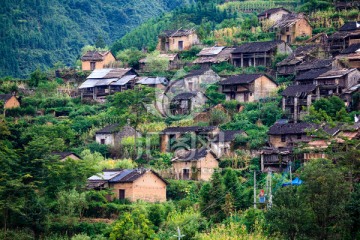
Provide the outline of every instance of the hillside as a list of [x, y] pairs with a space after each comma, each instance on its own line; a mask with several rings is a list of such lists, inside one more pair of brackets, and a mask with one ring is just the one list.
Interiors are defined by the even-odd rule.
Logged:
[[106, 44], [110, 44], [140, 24], [151, 18], [155, 17], [180, 5], [193, 2], [193, 0], [155, 0], [133, 1], [117, 0], [113, 1], [99, 0], [92, 1], [80, 0], [38, 0], [34, 1], [26, 0], [17, 1], [16, 6], [12, 0], [3, 0], [0, 9], [1, 21], [0, 26], [2, 30], [0, 34], [0, 52], [2, 57], [0, 61], [0, 76], [25, 77], [39, 65], [43, 68], [51, 66], [59, 60], [67, 65], [73, 65], [82, 47], [87, 44], [93, 44], [98, 36], [102, 36]]

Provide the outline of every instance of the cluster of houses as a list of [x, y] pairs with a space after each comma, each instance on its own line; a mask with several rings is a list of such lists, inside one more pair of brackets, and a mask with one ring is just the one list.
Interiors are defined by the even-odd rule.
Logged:
[[[314, 124], [302, 122], [303, 116], [307, 114], [313, 101], [324, 97], [337, 96], [343, 99], [347, 107], [356, 109], [360, 106], [353, 106], [352, 98], [353, 94], [360, 92], [360, 23], [350, 22], [345, 24], [336, 32], [330, 36], [323, 33], [312, 36], [312, 26], [304, 14], [293, 13], [283, 8], [274, 8], [257, 15], [262, 26], [268, 26], [268, 31], [274, 31], [276, 37], [273, 41], [245, 43], [239, 46], [229, 47], [222, 46], [206, 47], [201, 50], [192, 64], [200, 66], [199, 69], [190, 72], [180, 80], [172, 81], [162, 77], [144, 77], [148, 71], [148, 58], [140, 59], [140, 70], [128, 68], [108, 68], [115, 59], [110, 52], [89, 51], [81, 58], [83, 69], [92, 71], [85, 82], [78, 87], [82, 98], [103, 99], [108, 95], [130, 89], [137, 85], [144, 85], [156, 88], [163, 92], [171, 91], [174, 95], [169, 104], [172, 115], [189, 114], [199, 107], [207, 108], [194, 116], [194, 122], [207, 121], [213, 108], [227, 113], [223, 106], [206, 106], [207, 98], [202, 89], [204, 85], [217, 84], [221, 93], [225, 94], [227, 100], [236, 100], [240, 103], [257, 101], [276, 95], [278, 90], [278, 84], [273, 80], [278, 77], [285, 77], [292, 80], [292, 84], [286, 87], [282, 92], [282, 107], [287, 119], [276, 123], [268, 131], [269, 139], [267, 145], [257, 153], [261, 160], [260, 165], [263, 172], [280, 172], [285, 170], [296, 160], [305, 161], [316, 158], [326, 157], [324, 150], [330, 144], [329, 140], [319, 139], [316, 133], [325, 132], [331, 139], [341, 142], [344, 138], [353, 139], [360, 138], [360, 123], [357, 122], [350, 126], [331, 127], [325, 124]], [[243, 131], [224, 131], [215, 126], [200, 127], [195, 125], [187, 127], [169, 127], [160, 132], [160, 152], [173, 152], [171, 178], [187, 180], [209, 180], [214, 170], [219, 167], [219, 159], [225, 156], [235, 156], [235, 141], [237, 137], [248, 135]], [[124, 170], [114, 169], [105, 171], [88, 179], [88, 189], [97, 189], [112, 188], [114, 193], [112, 198], [136, 200], [140, 199], [153, 202], [166, 200], [166, 180], [154, 171], [143, 169]], [[157, 49], [162, 53], [157, 57], [169, 60], [168, 70], [178, 69], [181, 64], [178, 53], [200, 43], [194, 29], [179, 29], [171, 31], [165, 31], [159, 35]], [[230, 76], [220, 76], [209, 67], [215, 64], [226, 62], [242, 68], [261, 66], [268, 67], [273, 66], [275, 57], [280, 54], [288, 55], [284, 60], [278, 63], [276, 73], [239, 74]], [[124, 137], [141, 136], [132, 127], [113, 124], [96, 132], [96, 141], [101, 144], [117, 146]], [[294, 50], [289, 46], [300, 42], [303, 44]], [[295, 149], [300, 146], [308, 151], [300, 152]]]

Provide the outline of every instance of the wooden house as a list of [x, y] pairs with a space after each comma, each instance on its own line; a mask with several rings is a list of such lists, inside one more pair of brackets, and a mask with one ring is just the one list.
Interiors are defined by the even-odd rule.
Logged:
[[[170, 70], [179, 69], [181, 64], [180, 63], [180, 59], [178, 54], [176, 53], [165, 53], [161, 54], [157, 55], [159, 56], [155, 56], [159, 59], [164, 59], [168, 61], [168, 65], [167, 70]], [[147, 56], [146, 58], [140, 59], [139, 62], [139, 67], [141, 71], [146, 72], [151, 72], [152, 70], [148, 65], [149, 59]]]
[[276, 83], [271, 79], [264, 74], [239, 74], [241, 75], [236, 75], [228, 77], [227, 79], [220, 82], [219, 83], [221, 90], [226, 96], [226, 100], [236, 100], [240, 102], [253, 102], [263, 98], [270, 97], [271, 94], [276, 91], [277, 87], [277, 83]]
[[220, 63], [225, 62], [231, 62], [231, 52], [236, 48], [222, 47], [207, 47], [209, 48], [204, 48], [197, 54], [198, 58], [192, 62], [195, 64], [202, 66], [202, 68], [206, 67], [210, 67], [211, 65]]
[[295, 72], [297, 76], [302, 74], [308, 71], [313, 70], [317, 71], [318, 70], [324, 68], [331, 68], [332, 66], [333, 59], [312, 59], [314, 60], [306, 61], [304, 62], [299, 65], [295, 66]]
[[301, 13], [297, 14], [298, 13], [293, 13], [291, 14], [287, 14], [282, 16], [282, 18], [275, 23], [271, 28], [276, 34], [276, 39], [279, 40], [285, 41], [287, 43], [291, 43], [296, 42], [298, 37], [312, 37], [312, 28], [309, 22], [305, 16]]
[[179, 29], [177, 30], [167, 30], [161, 33], [158, 37], [158, 41], [157, 50], [161, 51], [162, 52], [175, 51], [179, 51], [188, 50], [194, 45], [199, 43], [199, 40], [195, 30]]
[[353, 44], [360, 43], [360, 23], [358, 22], [348, 22], [343, 25], [339, 30], [330, 36], [328, 40], [330, 48], [330, 52], [335, 56]]
[[173, 116], [174, 115], [188, 115], [194, 112], [194, 110], [200, 108], [204, 108], [206, 103], [208, 99], [202, 92], [184, 92], [177, 95], [171, 100], [170, 106], [170, 110]]
[[187, 151], [181, 151], [177, 152], [176, 156], [171, 160], [172, 164], [172, 167], [175, 179], [190, 180], [205, 181], [209, 181], [213, 173], [219, 166], [219, 161], [215, 154], [211, 150], [207, 150], [205, 147], [201, 149], [194, 149]]
[[51, 155], [56, 156], [60, 161], [64, 161], [68, 159], [76, 160], [80, 160], [81, 158], [80, 156], [73, 152], [52, 152]]
[[305, 85], [292, 85], [287, 87], [282, 93], [283, 98], [282, 99], [282, 108], [289, 120], [294, 121], [295, 123], [299, 121], [305, 114], [307, 114], [312, 103], [312, 102], [316, 100], [316, 85], [312, 84]]
[[20, 103], [18, 99], [14, 95], [10, 94], [0, 94], [0, 106], [2, 106], [4, 110], [8, 109], [20, 107]]
[[160, 148], [161, 152], [172, 152], [179, 149], [190, 149], [195, 148], [198, 144], [207, 145], [214, 136], [216, 136], [219, 131], [218, 127], [214, 126], [203, 127], [197, 126], [191, 126], [189, 127], [169, 127], [163, 130], [160, 134]]
[[306, 46], [301, 46], [296, 49], [295, 51], [282, 61], [277, 64], [277, 71], [278, 75], [287, 76], [296, 74], [296, 66], [298, 66], [303, 63], [308, 62], [310, 62], [321, 58], [325, 58], [326, 54], [325, 49], [321, 48], [323, 47], [319, 45], [304, 45]]
[[292, 52], [291, 48], [283, 41], [269, 41], [265, 42], [256, 42], [246, 43], [236, 48], [231, 54], [232, 61], [234, 66], [239, 67], [264, 66], [269, 67], [272, 63], [276, 54], [291, 54]]
[[335, 66], [339, 68], [355, 68], [360, 69], [360, 41], [359, 43], [353, 44], [349, 46], [349, 47], [345, 49], [337, 56], [336, 57], [335, 62]]
[[101, 173], [88, 178], [87, 184], [87, 188], [97, 190], [109, 189], [112, 191], [112, 195], [108, 196], [108, 200], [120, 199], [118, 200], [127, 199], [133, 202], [140, 200], [148, 202], [166, 202], [166, 189], [168, 182], [162, 178], [159, 174], [152, 170], [142, 169], [114, 169], [112, 170], [105, 170]]
[[82, 70], [85, 71], [92, 71], [96, 69], [102, 69], [107, 67], [112, 63], [116, 61], [115, 57], [113, 55], [110, 51], [88, 51], [81, 57], [82, 65]]
[[[297, 75], [295, 78], [295, 82], [297, 85], [301, 85], [314, 84], [314, 79], [321, 75], [322, 74], [327, 72], [331, 70], [333, 68], [330, 66], [328, 67], [326, 67], [316, 68], [302, 72], [302, 73]], [[311, 65], [311, 63], [308, 64]]]
[[283, 16], [291, 13], [292, 12], [282, 7], [278, 7], [280, 8], [274, 8], [266, 10], [257, 15], [259, 22], [270, 21], [274, 23], [281, 19]]
[[133, 89], [136, 81], [137, 73], [133, 69], [129, 68], [111, 68], [107, 69], [96, 69], [88, 76], [86, 81], [79, 86], [79, 90], [82, 98], [90, 97], [94, 99], [103, 98], [108, 95], [115, 94], [113, 93], [124, 91], [129, 89]]
[[135, 137], [135, 132], [139, 138], [140, 137], [140, 133], [136, 132], [135, 129], [128, 125], [121, 127], [120, 124], [111, 124], [97, 131], [96, 130], [95, 136], [96, 142], [100, 144], [103, 144], [112, 146], [116, 146], [120, 145], [122, 140], [127, 137]]

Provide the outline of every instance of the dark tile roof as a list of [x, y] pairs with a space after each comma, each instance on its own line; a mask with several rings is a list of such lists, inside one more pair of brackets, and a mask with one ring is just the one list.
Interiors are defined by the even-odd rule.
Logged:
[[329, 67], [325, 68], [313, 69], [305, 72], [299, 75], [295, 78], [296, 81], [311, 80], [312, 80], [318, 77], [322, 74], [326, 72], [331, 70], [331, 67]]
[[282, 43], [282, 41], [268, 41], [264, 42], [254, 42], [246, 43], [236, 48], [232, 53], [248, 53], [263, 52], [267, 52], [277, 47], [278, 44]]
[[243, 84], [248, 84], [265, 75], [263, 74], [240, 74], [238, 75], [234, 75], [227, 78], [227, 79], [220, 82], [218, 83], [221, 85], [226, 85]]
[[357, 44], [353, 44], [351, 45], [347, 48], [342, 51], [341, 54], [347, 54], [354, 53], [358, 50], [360, 49], [360, 43], [355, 43]]
[[317, 69], [321, 68], [330, 67], [332, 64], [333, 59], [317, 59], [310, 62], [305, 62], [295, 67], [295, 70], [298, 71], [302, 71], [306, 70]]
[[189, 100], [195, 97], [197, 94], [193, 92], [183, 92], [185, 93], [181, 93], [177, 95], [172, 99], [174, 100]]
[[189, 72], [186, 76], [183, 77], [185, 78], [190, 78], [188, 77], [198, 76], [202, 75], [210, 69], [208, 68], [201, 68], [199, 69], [193, 70]]
[[270, 128], [268, 132], [269, 135], [273, 135], [292, 134], [302, 134], [306, 133], [312, 129], [316, 129], [318, 125], [309, 123], [301, 122], [303, 123], [293, 123], [279, 124], [275, 124], [272, 126]]
[[360, 22], [347, 22], [349, 23], [345, 23], [339, 30], [340, 31], [350, 31], [359, 30], [360, 28]]
[[105, 127], [100, 130], [97, 131], [96, 134], [109, 134], [114, 133], [120, 131], [120, 124], [116, 123], [114, 124], [112, 124]]
[[224, 131], [220, 131], [220, 132], [215, 139], [215, 142], [231, 142], [235, 139], [236, 135], [246, 133], [242, 130], [222, 130]]
[[272, 27], [273, 28], [283, 28], [288, 27], [292, 25], [297, 22], [297, 21], [301, 19], [305, 19], [305, 16], [303, 14], [299, 13], [290, 13], [292, 14], [287, 14], [282, 16], [282, 18], [275, 23]]
[[292, 65], [298, 64], [299, 63], [303, 61], [304, 57], [311, 53], [312, 51], [317, 49], [317, 46], [315, 45], [304, 45], [306, 46], [301, 46], [297, 48], [294, 52], [282, 61], [277, 64], [277, 66]]
[[176, 37], [187, 36], [195, 32], [193, 30], [181, 29], [179, 30], [166, 30], [162, 32], [159, 36], [164, 37]]
[[274, 8], [266, 10], [263, 12], [259, 14], [258, 13], [258, 17], [269, 15], [270, 15], [277, 12], [281, 10], [288, 11], [286, 12], [290, 13], [290, 11], [282, 7], [278, 7], [280, 8]]
[[110, 53], [110, 51], [89, 51], [85, 53], [81, 58], [82, 61], [103, 61], [106, 55]]
[[210, 132], [216, 129], [218, 127], [214, 126], [203, 127], [197, 126], [191, 126], [189, 127], [169, 127], [165, 129], [164, 129], [162, 133], [167, 134], [183, 133], [194, 132], [202, 132], [207, 133], [205, 132]]
[[0, 101], [6, 102], [14, 95], [11, 94], [0, 94]]
[[201, 160], [201, 159], [206, 157], [208, 153], [211, 153], [216, 159], [216, 157], [212, 152], [212, 151], [205, 148], [200, 148], [202, 149], [195, 149], [189, 150], [183, 153], [184, 154], [179, 154], [171, 161], [181, 161], [185, 162], [192, 161], [196, 161]]
[[75, 153], [73, 152], [53, 152], [50, 154], [57, 156], [59, 156], [61, 160], [62, 159], [63, 159], [71, 155], [75, 155], [77, 157], [81, 159], [81, 157]]
[[316, 85], [311, 84], [308, 84], [304, 85], [293, 85], [289, 86], [282, 92], [282, 96], [293, 97], [300, 97], [298, 96], [304, 95], [304, 96], [313, 91], [316, 89]]

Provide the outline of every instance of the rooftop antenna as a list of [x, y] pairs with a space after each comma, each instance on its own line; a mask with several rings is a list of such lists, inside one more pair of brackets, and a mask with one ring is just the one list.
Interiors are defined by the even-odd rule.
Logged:
[[178, 240], [182, 240], [180, 239], [182, 238], [186, 235], [181, 235], [181, 232], [179, 226], [177, 228], [177, 235], [175, 235], [173, 236], [178, 238]]

